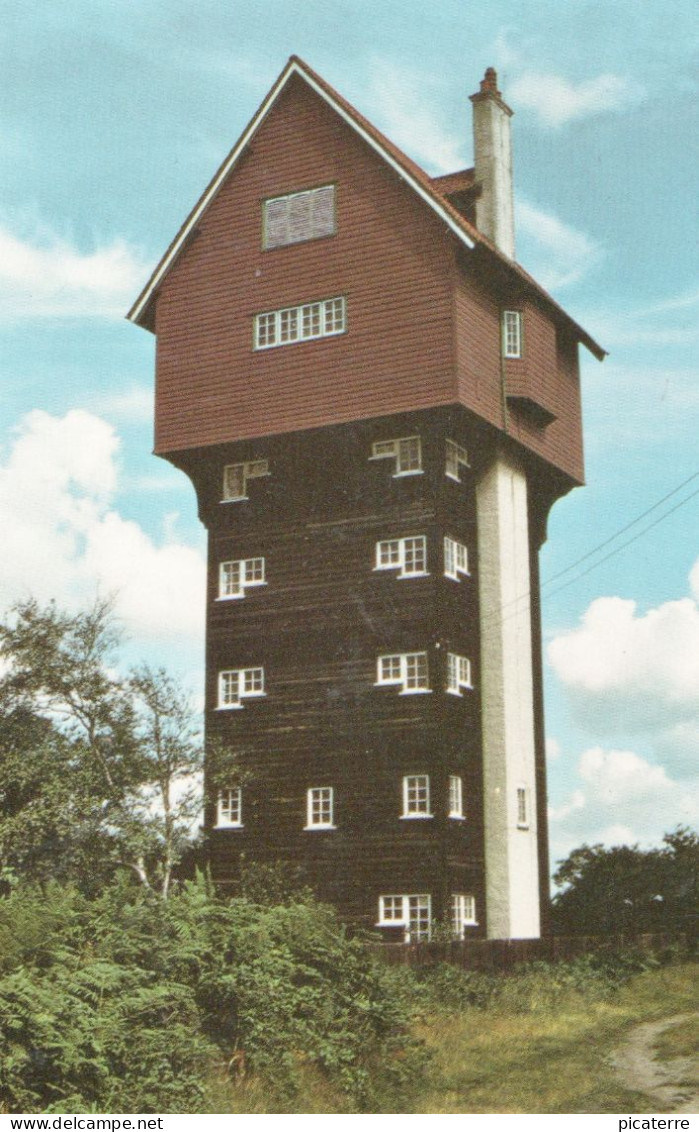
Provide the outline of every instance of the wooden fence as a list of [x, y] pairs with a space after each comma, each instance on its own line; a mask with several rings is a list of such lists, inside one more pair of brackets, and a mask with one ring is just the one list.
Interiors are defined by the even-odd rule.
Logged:
[[371, 946], [372, 952], [391, 965], [429, 966], [445, 962], [468, 969], [491, 971], [506, 971], [520, 965], [540, 961], [550, 962], [571, 959], [582, 954], [616, 952], [632, 949], [660, 953], [678, 945], [691, 951], [688, 939], [669, 933], [623, 934], [598, 936], [551, 936], [539, 939], [493, 940], [472, 940], [410, 944], [396, 943], [381, 943]]

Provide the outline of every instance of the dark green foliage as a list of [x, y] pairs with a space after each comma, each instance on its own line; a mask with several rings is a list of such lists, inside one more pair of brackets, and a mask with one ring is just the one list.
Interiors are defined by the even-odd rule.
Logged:
[[424, 969], [416, 976], [416, 991], [424, 1010], [441, 1010], [452, 1013], [471, 1008], [519, 1014], [528, 1013], [539, 1008], [555, 1008], [556, 1003], [575, 991], [588, 998], [607, 997], [635, 975], [658, 966], [658, 960], [651, 954], [631, 949], [617, 951], [593, 952], [569, 960], [552, 963], [541, 961], [519, 966], [509, 974], [471, 971], [446, 964]]
[[105, 602], [71, 616], [51, 605], [44, 609], [31, 601], [19, 604], [0, 628], [0, 657], [4, 671], [0, 683], [0, 883], [11, 886], [18, 878], [71, 880], [89, 892], [98, 892], [120, 866], [130, 868], [142, 884], [167, 895], [175, 867], [191, 846], [194, 826], [202, 804], [201, 776], [203, 749], [186, 697], [165, 672], [141, 667], [125, 678], [115, 674], [118, 636]]
[[360, 1108], [370, 1107], [378, 1061], [388, 1067], [381, 1077], [406, 1075], [420, 1053], [406, 1036], [405, 1000], [395, 991], [391, 973], [370, 958], [360, 941], [349, 939], [332, 910], [312, 901], [263, 906], [243, 898], [221, 901], [202, 878], [165, 901], [124, 879], [92, 900], [74, 889], [52, 884], [43, 889], [21, 887], [0, 902], [0, 1105], [11, 1111], [107, 1111], [201, 1112], [203, 1085], [214, 1064], [224, 1068], [236, 1052], [244, 1049], [247, 1065], [270, 1076], [278, 1095], [292, 1095], [303, 1063], [316, 1065]]
[[559, 867], [553, 878], [562, 889], [554, 896], [552, 907], [554, 930], [559, 934], [583, 934], [587, 935], [662, 932], [693, 934], [696, 930], [695, 918], [699, 901], [699, 837], [689, 829], [678, 828], [675, 832], [664, 836], [664, 848], [647, 850], [624, 846], [608, 849], [600, 845], [575, 849]]

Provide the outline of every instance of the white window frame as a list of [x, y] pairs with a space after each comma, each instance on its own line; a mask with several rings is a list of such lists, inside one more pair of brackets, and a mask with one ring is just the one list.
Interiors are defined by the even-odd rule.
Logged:
[[[247, 487], [248, 480], [269, 475], [269, 461], [265, 459], [258, 459], [254, 460], [225, 465], [223, 471], [223, 480], [222, 503], [246, 501], [248, 498]], [[233, 473], [239, 474], [242, 480], [242, 494], [230, 487], [230, 482], [234, 477]]]
[[372, 453], [369, 460], [394, 459], [394, 467], [393, 478], [399, 478], [414, 475], [423, 474], [421, 438], [416, 435], [387, 440], [377, 441], [372, 444]]
[[465, 928], [477, 926], [478, 922], [476, 916], [476, 904], [474, 896], [470, 894], [459, 893], [452, 895], [451, 905], [452, 919], [452, 934], [455, 939], [460, 940], [465, 938]]
[[444, 576], [458, 582], [460, 581], [460, 575], [469, 576], [468, 561], [468, 551], [466, 546], [449, 536], [444, 536]]
[[430, 788], [430, 779], [428, 774], [403, 776], [402, 784], [403, 810], [400, 820], [430, 819], [434, 816], [431, 811]]
[[261, 313], [255, 315], [253, 321], [253, 343], [255, 351], [268, 349], [343, 334], [346, 330], [346, 300], [344, 296], [335, 297]]
[[264, 688], [264, 670], [261, 666], [244, 669], [232, 669], [220, 670], [218, 674], [218, 695], [217, 710], [232, 710], [243, 709], [242, 699], [260, 698], [266, 695]]
[[529, 829], [530, 824], [529, 809], [529, 791], [525, 785], [521, 785], [517, 787], [516, 796], [516, 819], [517, 828], [524, 830]]
[[449, 775], [449, 806], [448, 815], [450, 819], [459, 820], [465, 820], [463, 804], [463, 779], [461, 775]]
[[334, 787], [312, 787], [307, 790], [306, 822], [305, 831], [335, 829], [334, 818]]
[[[219, 591], [217, 600], [232, 600], [244, 598], [246, 589], [266, 585], [266, 573], [264, 556], [247, 559], [222, 561], [219, 565]], [[238, 578], [237, 583], [233, 582], [229, 576], [237, 571]]]
[[[263, 203], [263, 250], [272, 250], [336, 234], [336, 196], [334, 183], [266, 199]], [[293, 209], [299, 206], [308, 208], [307, 230], [302, 234], [293, 236]], [[286, 227], [286, 234], [270, 242], [270, 213], [276, 205], [279, 211], [284, 211], [285, 215], [278, 217], [275, 222], [280, 227]], [[322, 213], [318, 207], [323, 197], [331, 194], [330, 219], [330, 227], [327, 220], [328, 210], [323, 203]]]
[[376, 927], [402, 927], [404, 931], [404, 943], [427, 941], [431, 938], [431, 894], [397, 894], [379, 896], [379, 915]]
[[[427, 576], [427, 546], [426, 535], [381, 540], [376, 543], [375, 554], [375, 571], [392, 570], [398, 570], [398, 578], [407, 578]], [[423, 565], [421, 569], [416, 569], [414, 563], [416, 559], [421, 559]]]
[[461, 468], [470, 468], [467, 450], [451, 439], [446, 439], [445, 444], [445, 474], [448, 478], [461, 483]]
[[523, 354], [523, 323], [522, 312], [518, 310], [503, 310], [502, 315], [502, 353], [505, 358], [521, 358]]
[[219, 791], [216, 806], [216, 823], [215, 828], [242, 828], [243, 824], [242, 817], [242, 788], [226, 788]]
[[426, 652], [399, 654], [385, 654], [377, 658], [377, 678], [375, 686], [401, 686], [401, 695], [418, 694], [430, 692], [429, 683], [429, 671], [428, 660]]
[[472, 690], [473, 686], [472, 682], [471, 665], [470, 659], [448, 651], [447, 656], [447, 684], [446, 691], [450, 694], [461, 696], [463, 689]]

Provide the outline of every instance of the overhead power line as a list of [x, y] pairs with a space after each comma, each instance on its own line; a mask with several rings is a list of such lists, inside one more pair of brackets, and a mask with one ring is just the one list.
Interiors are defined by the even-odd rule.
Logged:
[[[542, 589], [560, 577], [566, 574], [604, 548], [640, 522], [699, 476], [698, 470], [651, 506], [613, 534], [579, 558], [549, 578], [542, 582]], [[668, 515], [673, 512], [669, 510]], [[691, 494], [688, 498], [692, 498]]]
[[[671, 491], [599, 544], [542, 583], [541, 587], [542, 591], [554, 581], [570, 572], [616, 540], [650, 515], [684, 488], [699, 477], [699, 471], [696, 471]], [[634, 535], [567, 581], [551, 590], [547, 596], [551, 596], [572, 585], [642, 537], [688, 503], [699, 494], [699, 487]], [[486, 622], [497, 618], [501, 623], [516, 614], [516, 607], [523, 601], [528, 601], [532, 591], [527, 591], [505, 604], [485, 618]], [[512, 609], [512, 613], [506, 613], [507, 609]]]

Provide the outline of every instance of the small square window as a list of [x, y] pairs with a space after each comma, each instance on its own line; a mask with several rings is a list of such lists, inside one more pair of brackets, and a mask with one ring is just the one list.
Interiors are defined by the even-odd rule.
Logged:
[[465, 935], [465, 927], [470, 926], [477, 926], [475, 899], [472, 895], [464, 894], [453, 894], [452, 899], [452, 931], [455, 939], [463, 939]]
[[415, 536], [400, 539], [382, 540], [376, 544], [376, 570], [392, 569], [398, 569], [400, 578], [421, 576], [427, 573], [426, 536]]
[[391, 458], [395, 461], [394, 472], [394, 478], [402, 476], [418, 474], [422, 472], [421, 439], [417, 436], [388, 440], [373, 442], [371, 460]]
[[242, 826], [242, 788], [229, 788], [220, 791], [217, 799], [216, 828], [233, 828]]
[[335, 189], [333, 184], [269, 199], [263, 203], [263, 248], [267, 250], [333, 234], [335, 230]]
[[444, 540], [444, 573], [446, 577], [456, 581], [460, 581], [460, 575], [468, 575], [468, 552], [466, 546], [447, 536]]
[[225, 670], [219, 672], [218, 683], [218, 709], [233, 709], [242, 707], [241, 699], [264, 696], [264, 668], [259, 667], [247, 669]]
[[502, 345], [504, 358], [520, 358], [522, 354], [522, 313], [518, 311], [505, 310], [502, 317]]
[[388, 895], [379, 897], [379, 913], [378, 926], [402, 926], [404, 930], [404, 942], [412, 943], [430, 940], [431, 930], [431, 898], [429, 894], [418, 894], [416, 895]]
[[461, 483], [461, 469], [469, 467], [468, 455], [466, 449], [449, 439], [446, 439], [446, 456], [445, 473], [447, 477]]
[[269, 460], [256, 460], [248, 462], [228, 465], [224, 466], [223, 483], [223, 502], [243, 501], [247, 499], [247, 480], [269, 475]]
[[329, 829], [334, 828], [334, 793], [332, 787], [317, 787], [307, 790], [307, 820], [306, 829]]
[[433, 816], [430, 810], [430, 790], [429, 775], [412, 775], [403, 778], [403, 818], [429, 818]]
[[463, 784], [461, 776], [457, 775], [449, 775], [449, 817], [455, 819], [464, 819], [463, 802]]
[[255, 559], [225, 561], [220, 563], [219, 572], [219, 599], [236, 598], [244, 598], [246, 588], [265, 585], [265, 559], [260, 557]]
[[377, 663], [377, 685], [401, 685], [401, 694], [410, 694], [429, 691], [429, 685], [427, 653], [396, 654], [379, 657]]
[[447, 653], [447, 692], [458, 695], [462, 695], [462, 689], [472, 689], [471, 672], [470, 659], [451, 653]]

